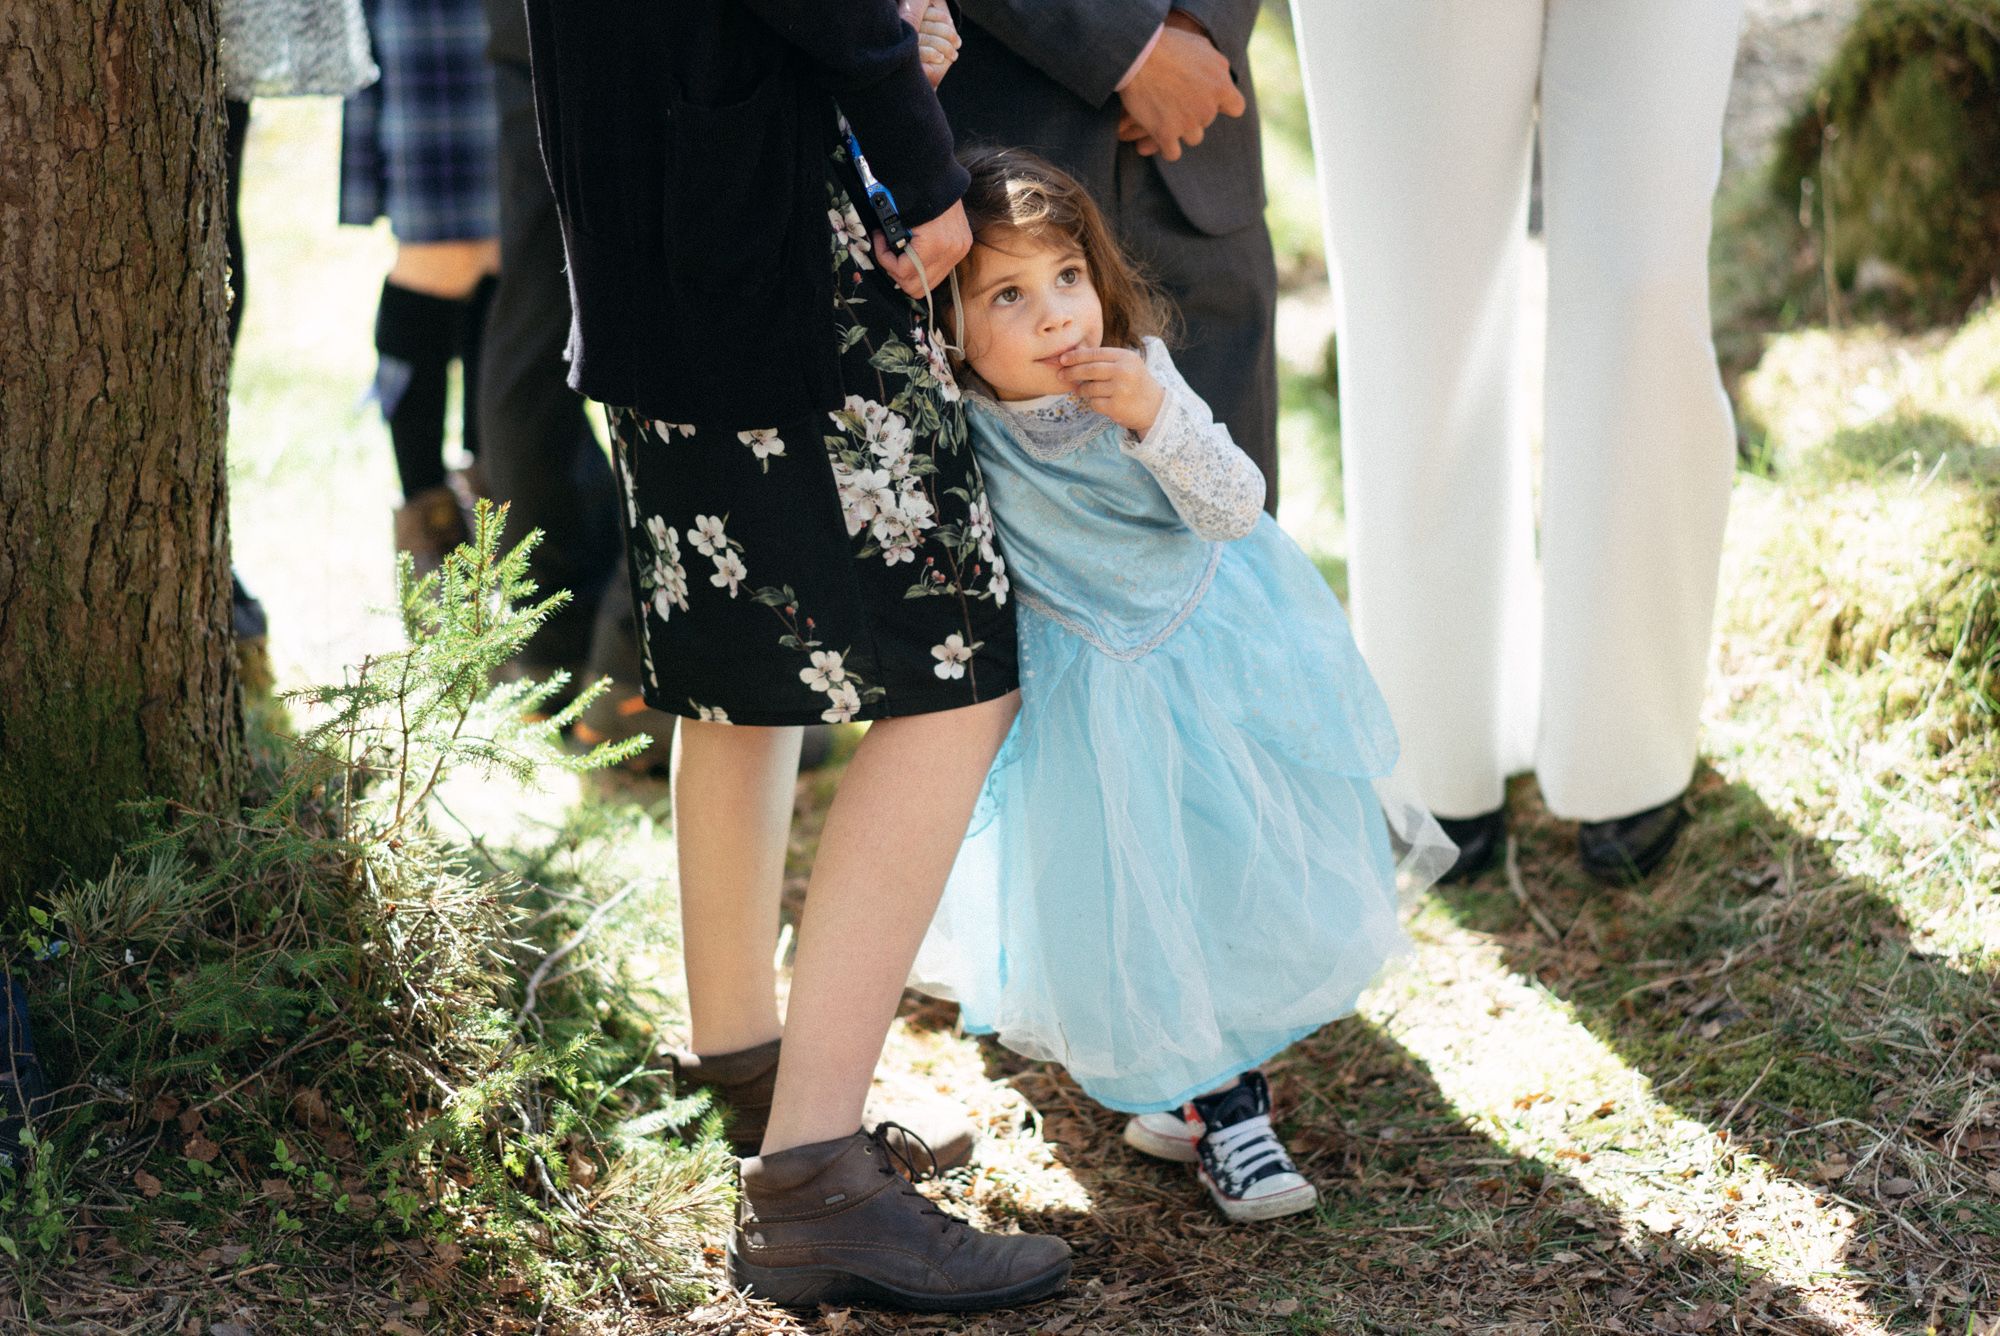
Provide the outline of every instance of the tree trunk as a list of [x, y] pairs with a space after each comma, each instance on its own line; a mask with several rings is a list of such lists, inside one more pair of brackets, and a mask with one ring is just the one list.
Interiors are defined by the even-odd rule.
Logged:
[[243, 770], [240, 694], [231, 635], [224, 437], [227, 411], [226, 288], [221, 104], [214, 0], [119, 5], [113, 0], [10, 0], [0, 8], [0, 596], [0, 912], [62, 872], [97, 873], [135, 824], [120, 804], [146, 795], [214, 807], [236, 794]]

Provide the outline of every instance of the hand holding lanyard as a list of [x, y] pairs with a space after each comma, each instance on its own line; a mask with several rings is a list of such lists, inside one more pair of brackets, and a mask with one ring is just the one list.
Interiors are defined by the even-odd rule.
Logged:
[[[847, 151], [859, 177], [871, 209], [880, 228], [884, 242], [898, 255], [906, 256], [915, 267], [924, 290], [922, 299], [926, 309], [926, 325], [937, 337], [937, 327], [931, 293], [934, 285], [929, 278], [921, 253], [912, 246], [912, 233], [902, 220], [892, 192], [874, 176], [851, 126], [843, 115], [839, 123]], [[956, 298], [955, 270], [947, 275]]]

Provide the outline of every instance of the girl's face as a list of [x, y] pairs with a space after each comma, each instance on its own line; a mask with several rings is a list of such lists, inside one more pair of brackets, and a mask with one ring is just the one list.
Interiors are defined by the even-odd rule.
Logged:
[[963, 319], [964, 359], [1002, 401], [1068, 393], [1072, 389], [1056, 359], [1073, 348], [1096, 348], [1102, 341], [1103, 313], [1083, 251], [1065, 239], [1031, 237], [1016, 231], [992, 232], [975, 242], [961, 277], [959, 297]]

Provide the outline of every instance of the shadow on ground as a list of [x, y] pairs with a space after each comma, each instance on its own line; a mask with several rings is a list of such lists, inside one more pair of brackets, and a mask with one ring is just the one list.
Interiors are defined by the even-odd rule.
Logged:
[[1572, 828], [1547, 816], [1529, 782], [1513, 792], [1519, 881], [1511, 888], [1504, 870], [1439, 894], [1457, 920], [1500, 944], [1506, 965], [1568, 1003], [1576, 1019], [1650, 1080], [1655, 1096], [1858, 1216], [1845, 1264], [1872, 1285], [1871, 1303], [1884, 1323], [1918, 1322], [1957, 1332], [2000, 1302], [2000, 1026], [1995, 976], [1926, 954], [1888, 894], [1839, 870], [1832, 847], [1801, 832], [1771, 811], [1753, 789], [1704, 771], [1692, 789], [1693, 820], [1674, 859], [1647, 887], [1611, 892], [1590, 883], [1575, 865]]
[[[827, 1326], [843, 1331], [1396, 1333], [1462, 1331], [1529, 1333], [1764, 1331], [1810, 1336], [1842, 1330], [1817, 1318], [1792, 1291], [1749, 1274], [1737, 1259], [1685, 1246], [1621, 1219], [1555, 1164], [1513, 1154], [1467, 1126], [1413, 1054], [1370, 1023], [1354, 1019], [1329, 1028], [1271, 1065], [1289, 1142], [1323, 1195], [1318, 1212], [1255, 1228], [1224, 1223], [1186, 1168], [1147, 1160], [1121, 1144], [1122, 1116], [1096, 1105], [1057, 1068], [1024, 1060], [982, 1040], [988, 1076], [1026, 1095], [1058, 1160], [1088, 1196], [1088, 1208], [1041, 1209], [1029, 1196], [981, 1204], [1029, 1229], [1061, 1233], [1076, 1249], [1076, 1272], [1068, 1294], [1027, 1312], [961, 1319], [852, 1313]], [[930, 1003], [905, 1020], [949, 1026], [950, 1007]]]

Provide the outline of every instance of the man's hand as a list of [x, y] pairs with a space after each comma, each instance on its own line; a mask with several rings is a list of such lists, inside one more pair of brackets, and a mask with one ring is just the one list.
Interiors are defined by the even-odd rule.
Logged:
[[[911, 230], [911, 244], [905, 254], [892, 251], [879, 231], [872, 236], [874, 252], [883, 270], [906, 293], [918, 301], [926, 296], [930, 288], [944, 281], [953, 268], [971, 249], [973, 239], [962, 203], [955, 203], [945, 213]], [[911, 253], [921, 257], [923, 265], [922, 277]]]
[[1220, 114], [1237, 117], [1246, 113], [1247, 103], [1231, 78], [1229, 63], [1197, 23], [1181, 11], [1170, 11], [1159, 42], [1120, 94], [1124, 111], [1118, 136], [1123, 140], [1136, 143], [1141, 154], [1177, 161], [1184, 146], [1201, 144], [1206, 127]]
[[920, 57], [925, 74], [933, 88], [938, 86], [957, 58], [961, 40], [945, 0], [899, 0], [898, 9], [900, 18], [917, 32]]
[[1164, 399], [1164, 391], [1147, 366], [1144, 355], [1135, 350], [1114, 347], [1076, 348], [1060, 357], [1060, 375], [1073, 387], [1072, 393], [1089, 407], [1141, 437], [1154, 426]]

